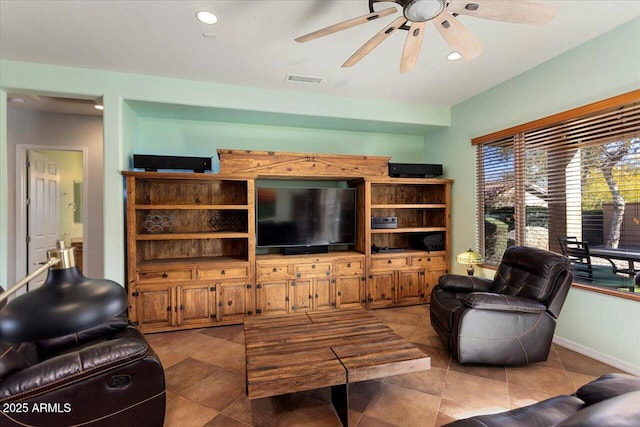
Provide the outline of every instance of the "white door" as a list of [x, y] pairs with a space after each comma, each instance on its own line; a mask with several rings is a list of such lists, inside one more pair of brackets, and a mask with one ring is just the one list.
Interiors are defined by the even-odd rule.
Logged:
[[[59, 237], [59, 196], [58, 192], [59, 176], [57, 162], [47, 156], [46, 152], [42, 152], [30, 150], [28, 154], [29, 165], [28, 172], [28, 186], [27, 257], [27, 265], [28, 273], [32, 272], [47, 261], [47, 250], [55, 248], [56, 241]], [[46, 277], [46, 272], [33, 279], [29, 284], [29, 289], [32, 290], [42, 285]]]

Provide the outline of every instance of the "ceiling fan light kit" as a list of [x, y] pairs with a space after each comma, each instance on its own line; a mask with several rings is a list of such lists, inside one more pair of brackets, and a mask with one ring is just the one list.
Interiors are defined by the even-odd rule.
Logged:
[[431, 21], [452, 50], [456, 52], [468, 62], [481, 54], [482, 48], [471, 32], [457, 19], [457, 15], [466, 15], [478, 18], [521, 24], [541, 25], [550, 21], [557, 14], [557, 7], [543, 3], [518, 0], [477, 0], [473, 2], [462, 0], [369, 0], [369, 13], [335, 24], [296, 38], [296, 42], [306, 42], [363, 24], [397, 12], [396, 8], [392, 7], [378, 11], [374, 10], [374, 4], [384, 2], [397, 4], [402, 7], [402, 15], [377, 33], [357, 50], [341, 67], [350, 67], [356, 64], [398, 29], [408, 30], [401, 57], [400, 72], [406, 72], [414, 67], [420, 52], [424, 35], [424, 26], [427, 21]]
[[444, 0], [410, 0], [405, 6], [403, 10], [403, 14], [407, 20], [415, 23], [418, 22], [425, 22], [434, 18], [444, 11], [446, 5]]

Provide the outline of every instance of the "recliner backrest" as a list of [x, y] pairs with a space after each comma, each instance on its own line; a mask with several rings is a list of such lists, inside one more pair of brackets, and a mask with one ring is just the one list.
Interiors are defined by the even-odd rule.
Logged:
[[[490, 292], [524, 297], [534, 299], [548, 306], [553, 301], [558, 297], [557, 292], [563, 292], [561, 288], [570, 286], [571, 276], [569, 260], [561, 255], [539, 248], [520, 246], [512, 246], [505, 250], [501, 263], [497, 269]], [[558, 306], [554, 311], [560, 311]], [[562, 302], [566, 293], [565, 291]]]

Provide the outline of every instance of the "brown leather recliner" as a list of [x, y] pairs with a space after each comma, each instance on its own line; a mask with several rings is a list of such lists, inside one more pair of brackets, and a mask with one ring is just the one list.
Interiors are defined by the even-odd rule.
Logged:
[[539, 248], [515, 246], [507, 249], [493, 279], [449, 274], [439, 277], [439, 283], [431, 293], [430, 316], [432, 325], [444, 343], [460, 363], [472, 363], [518, 365], [547, 360], [558, 316], [572, 282], [573, 276], [568, 258]]
[[161, 363], [141, 333], [129, 323], [124, 314], [99, 326], [66, 336], [35, 342], [12, 344], [0, 341], [0, 425], [4, 427], [13, 426], [68, 426], [72, 425], [158, 427], [163, 426], [165, 411], [165, 384], [164, 373]]

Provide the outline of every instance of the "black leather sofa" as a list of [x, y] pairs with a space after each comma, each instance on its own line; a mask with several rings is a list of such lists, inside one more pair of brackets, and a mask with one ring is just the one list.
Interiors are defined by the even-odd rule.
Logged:
[[161, 427], [164, 421], [165, 409], [165, 384], [164, 373], [161, 363], [141, 333], [129, 323], [124, 314], [104, 324], [74, 334], [42, 341], [13, 344], [0, 341], [0, 426], [43, 426], [52, 427], [78, 425], [131, 427]]
[[556, 325], [556, 321], [572, 282], [572, 273], [568, 258], [539, 248], [515, 246], [507, 249], [493, 279], [449, 274], [440, 277], [431, 294], [430, 315], [432, 326], [459, 363], [471, 363], [517, 365], [543, 361], [547, 359]]
[[447, 424], [446, 427], [547, 427], [551, 426], [560, 427], [636, 427], [640, 426], [640, 378], [627, 374], [614, 373], [607, 374], [581, 387], [572, 395], [561, 395], [524, 407], [495, 414], [477, 416], [460, 420]]

